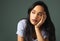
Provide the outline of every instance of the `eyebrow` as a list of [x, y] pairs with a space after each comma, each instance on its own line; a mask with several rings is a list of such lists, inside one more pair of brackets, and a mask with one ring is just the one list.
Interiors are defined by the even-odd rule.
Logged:
[[42, 13], [44, 12], [40, 12], [38, 13]]
[[31, 11], [35, 11], [35, 12], [37, 11], [33, 10]]
[[[41, 12], [37, 12], [40, 13], [44, 13], [45, 11]], [[34, 9], [32, 11], [36, 12]]]

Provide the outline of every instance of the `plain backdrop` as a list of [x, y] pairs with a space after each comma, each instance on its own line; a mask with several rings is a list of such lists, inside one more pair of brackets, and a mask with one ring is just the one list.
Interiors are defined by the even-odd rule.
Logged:
[[[20, 19], [22, 18], [26, 18], [28, 9], [34, 2], [39, 1], [37, 0], [0, 0], [0, 41], [17, 41], [16, 32], [17, 28], [16, 30], [17, 26], [17, 24]], [[57, 41], [60, 41], [60, 0], [41, 0], [45, 2], [45, 3], [48, 7], [50, 14], [52, 20], [55, 26], [55, 31], [56, 29], [55, 33], [56, 31], [56, 37]]]

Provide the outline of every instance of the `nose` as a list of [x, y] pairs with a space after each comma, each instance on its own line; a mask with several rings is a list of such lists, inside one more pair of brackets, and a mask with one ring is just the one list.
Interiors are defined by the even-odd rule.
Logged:
[[38, 19], [36, 18], [38, 17], [36, 13], [34, 16], [34, 19]]

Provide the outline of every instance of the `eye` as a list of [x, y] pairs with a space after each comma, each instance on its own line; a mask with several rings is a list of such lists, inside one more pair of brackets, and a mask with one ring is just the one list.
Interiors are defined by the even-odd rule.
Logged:
[[42, 13], [38, 13], [39, 16], [42, 16]]
[[32, 14], [34, 14], [36, 13], [32, 11]]

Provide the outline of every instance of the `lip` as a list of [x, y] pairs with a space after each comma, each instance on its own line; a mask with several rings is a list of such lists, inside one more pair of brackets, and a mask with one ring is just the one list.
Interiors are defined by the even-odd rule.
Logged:
[[37, 22], [37, 20], [36, 19], [32, 19], [33, 22]]

